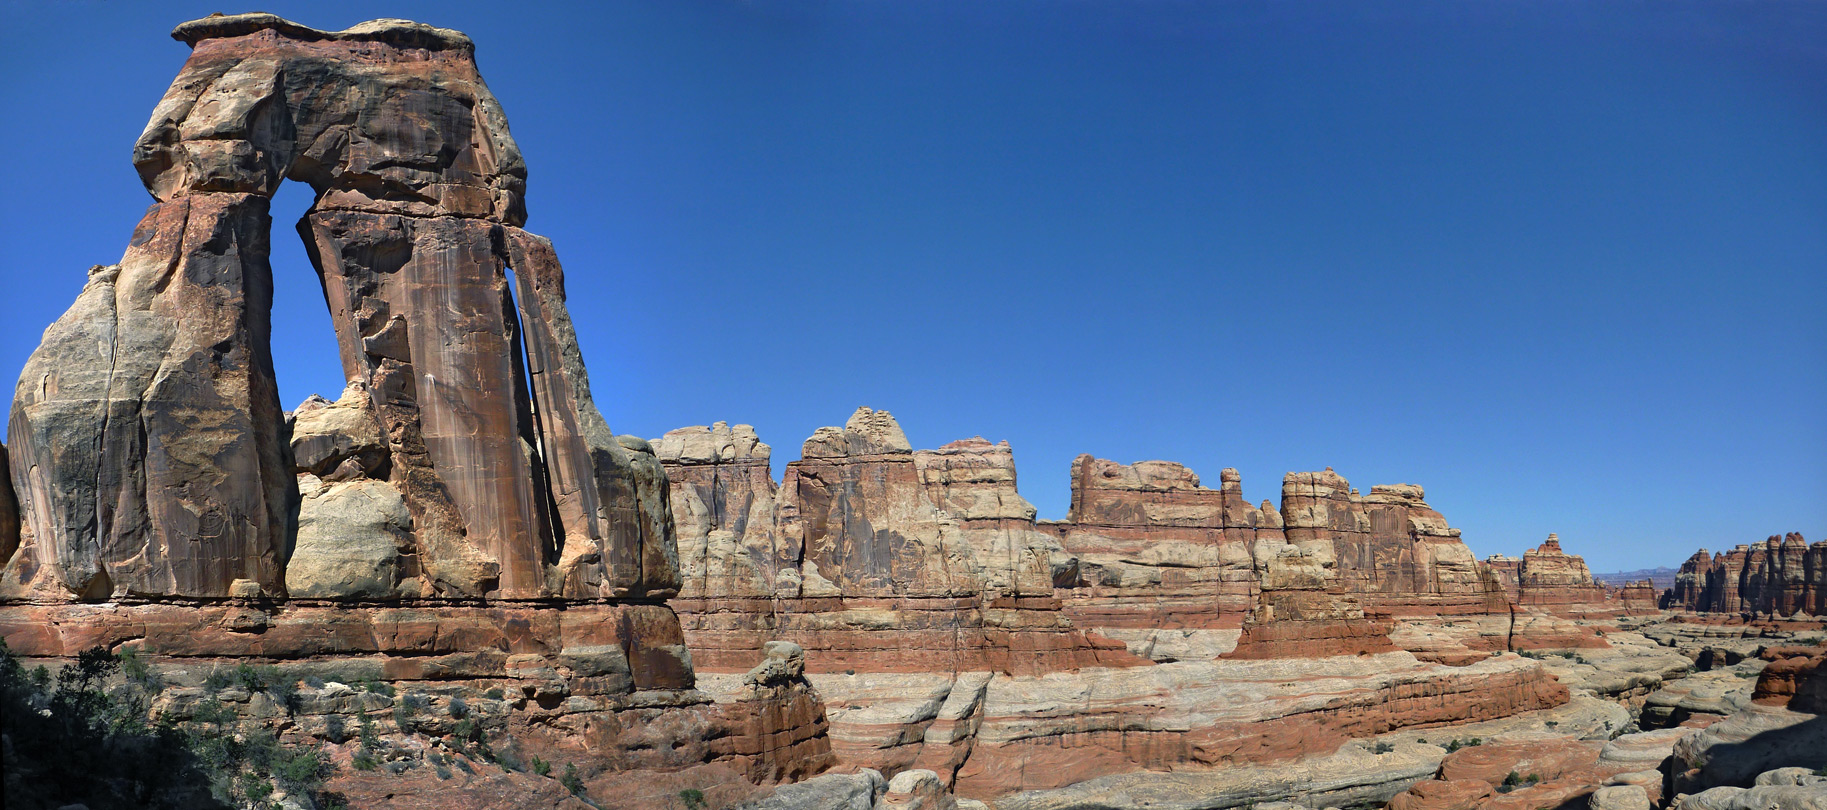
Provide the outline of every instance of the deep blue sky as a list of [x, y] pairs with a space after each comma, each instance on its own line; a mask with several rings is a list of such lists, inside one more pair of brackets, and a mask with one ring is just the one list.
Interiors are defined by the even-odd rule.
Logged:
[[[394, 15], [467, 31], [530, 166], [530, 228], [556, 241], [598, 400], [616, 430], [647, 436], [720, 419], [754, 424], [784, 464], [818, 425], [839, 424], [859, 403], [894, 411], [917, 447], [979, 434], [1014, 444], [1024, 493], [1048, 517], [1063, 517], [1074, 455], [1184, 461], [1214, 486], [1221, 467], [1240, 468], [1247, 498], [1277, 498], [1283, 473], [1332, 466], [1356, 484], [1418, 482], [1478, 554], [1516, 553], [1555, 531], [1598, 570], [1677, 564], [1698, 545], [1716, 549], [1786, 531], [1827, 533], [1827, 5], [1817, 3], [785, 2], [592, 4], [261, 1], [263, 8], [323, 29]], [[1, 5], [3, 262], [13, 280], [0, 307], [0, 371], [11, 381], [44, 329], [73, 299], [90, 264], [116, 261], [148, 200], [129, 163], [130, 146], [189, 50], [166, 36], [176, 22], [236, 7], [207, 3], [72, 2]], [[291, 226], [310, 201], [295, 183], [275, 201], [276, 357], [285, 404], [342, 387], [327, 312]]]

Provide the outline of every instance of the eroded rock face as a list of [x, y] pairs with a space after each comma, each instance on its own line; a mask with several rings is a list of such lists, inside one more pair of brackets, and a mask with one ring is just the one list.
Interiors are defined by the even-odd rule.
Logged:
[[[206, 699], [232, 703], [236, 731], [266, 730], [315, 747], [345, 767], [333, 788], [356, 806], [584, 806], [554, 782], [483, 761], [462, 762], [465, 779], [431, 775], [426, 745], [466, 721], [478, 741], [588, 764], [579, 778], [615, 806], [658, 806], [699, 782], [727, 806], [771, 782], [803, 778], [831, 766], [823, 706], [790, 657], [723, 704], [699, 694], [677, 616], [665, 602], [680, 585], [667, 476], [645, 440], [612, 434], [595, 406], [565, 301], [563, 271], [549, 242], [523, 230], [525, 166], [463, 34], [400, 20], [378, 20], [339, 32], [318, 31], [263, 13], [185, 22], [173, 34], [193, 51], [135, 146], [134, 163], [154, 199], [119, 264], [95, 267], [73, 307], [47, 330], [15, 393], [0, 518], [0, 632], [14, 654], [53, 662], [93, 648], [135, 648], [167, 684], [152, 710], [182, 722]], [[297, 227], [326, 292], [348, 386], [333, 401], [314, 396], [289, 415], [279, 409], [271, 363], [268, 199], [285, 179], [310, 184], [317, 200]], [[396, 769], [356, 770], [348, 727], [391, 707]], [[219, 667], [270, 667], [299, 706], [205, 684]]]
[[33, 535], [33, 576], [20, 584], [29, 592], [95, 599], [121, 594], [226, 596], [237, 579], [280, 595], [292, 477], [286, 455], [268, 342], [270, 294], [267, 197], [233, 190], [161, 197], [146, 213], [119, 265], [93, 268], [74, 306], [49, 328], [21, 375], [10, 419], [11, 462], [23, 516]]
[[820, 428], [803, 446], [803, 459], [790, 463], [778, 487], [769, 474], [769, 450], [748, 426], [723, 424], [677, 429], [654, 441], [671, 484], [672, 512], [677, 515], [684, 580], [679, 606], [701, 668], [732, 672], [772, 638], [802, 644], [814, 671], [914, 671], [981, 668], [1028, 672], [1140, 663], [1115, 642], [1090, 637], [1073, 628], [1052, 598], [1056, 545], [1034, 527], [1033, 508], [1015, 493], [1012, 455], [1006, 446], [973, 440], [915, 454], [891, 413], [861, 408], [841, 427]]
[[295, 546], [286, 571], [286, 588], [294, 598], [308, 599], [339, 598], [380, 599], [420, 596], [410, 542], [412, 515], [397, 490], [383, 481], [359, 480], [327, 484], [312, 477], [302, 489]]
[[1336, 573], [1346, 593], [1360, 594], [1368, 609], [1395, 616], [1472, 615], [1507, 611], [1499, 585], [1478, 563], [1447, 520], [1423, 501], [1424, 489], [1413, 485], [1373, 486], [1369, 495], [1362, 496], [1330, 468], [1319, 473], [1290, 473], [1283, 481], [1282, 504], [1283, 520], [1288, 541], [1323, 555], [1322, 541], [1330, 541]]
[[1740, 545], [1727, 552], [1710, 556], [1703, 548], [1680, 567], [1674, 588], [1663, 595], [1664, 608], [1698, 612], [1762, 614], [1772, 616], [1801, 618], [1827, 616], [1827, 540], [1808, 544], [1800, 533], [1790, 533], [1750, 545]]
[[1582, 557], [1564, 554], [1557, 535], [1551, 534], [1540, 546], [1523, 554], [1518, 574], [1519, 586], [1519, 603], [1526, 605], [1551, 605], [1590, 604], [1602, 602], [1605, 597], [1603, 589], [1593, 578]]
[[[199, 19], [173, 32], [194, 50], [135, 146], [134, 163], [155, 199], [119, 265], [96, 268], [76, 304], [49, 331], [21, 378], [11, 417], [12, 461], [33, 543], [31, 573], [9, 572], [13, 595], [97, 599], [116, 595], [218, 597], [249, 591], [284, 596], [296, 467], [329, 483], [364, 478], [386, 481], [411, 511], [413, 573], [432, 594], [458, 596], [664, 597], [678, 588], [663, 473], [643, 443], [611, 435], [594, 406], [564, 302], [562, 271], [548, 241], [523, 231], [525, 168], [500, 107], [477, 73], [471, 42], [460, 33], [404, 21], [378, 21], [340, 32], [318, 32], [267, 14]], [[319, 196], [298, 227], [324, 283], [350, 388], [336, 403], [310, 402], [296, 415], [288, 443], [272, 377], [269, 337], [268, 199], [282, 180], [307, 182]]]
[[7, 450], [4, 445], [0, 445], [0, 568], [4, 568], [19, 547], [21, 536], [21, 526], [17, 500], [12, 483]]
[[1252, 548], [1259, 538], [1281, 538], [1281, 516], [1272, 508], [1257, 509], [1243, 499], [1240, 479], [1235, 470], [1224, 470], [1220, 489], [1205, 489], [1196, 473], [1177, 463], [1152, 461], [1126, 465], [1081, 454], [1073, 463], [1071, 508], [1065, 522], [1043, 524], [1078, 561], [1078, 578], [1062, 596], [1075, 620], [1090, 626], [1117, 628], [1237, 628], [1254, 606], [1258, 587]]

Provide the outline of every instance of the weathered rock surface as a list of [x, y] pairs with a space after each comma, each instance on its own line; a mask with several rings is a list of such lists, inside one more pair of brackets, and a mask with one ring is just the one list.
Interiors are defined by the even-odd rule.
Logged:
[[1697, 794], [1724, 786], [1749, 787], [1759, 774], [1779, 768], [1827, 769], [1827, 699], [1827, 664], [1827, 647], [1774, 649], [1766, 652], [1771, 662], [1760, 674], [1751, 704], [1738, 712], [1686, 735], [1675, 746], [1671, 770], [1675, 792]]
[[[477, 73], [470, 41], [457, 32], [401, 21], [381, 21], [340, 32], [315, 31], [267, 14], [195, 20], [173, 33], [194, 50], [135, 146], [134, 163], [155, 199], [119, 265], [96, 268], [74, 307], [51, 327], [21, 378], [11, 417], [12, 461], [32, 542], [31, 574], [12, 572], [11, 596], [99, 599], [117, 595], [222, 597], [247, 588], [283, 597], [295, 489], [292, 462], [325, 481], [367, 476], [392, 484], [411, 510], [414, 575], [435, 593], [459, 596], [664, 596], [676, 589], [676, 568], [666, 539], [664, 477], [643, 447], [611, 436], [593, 407], [563, 300], [562, 274], [547, 242], [523, 231], [525, 168], [499, 106]], [[271, 371], [268, 199], [286, 179], [308, 183], [318, 198], [299, 226], [323, 281], [351, 389], [336, 403], [311, 402], [296, 419], [289, 449]]]
[[1369, 496], [1360, 496], [1345, 479], [1328, 469], [1318, 473], [1291, 473], [1284, 479], [1281, 505], [1288, 542], [1307, 547], [1313, 541], [1331, 541], [1339, 577], [1347, 593], [1361, 594], [1367, 609], [1396, 616], [1498, 613], [1507, 609], [1496, 581], [1482, 569], [1461, 540], [1459, 531], [1448, 526], [1443, 516], [1423, 501], [1424, 489], [1411, 485], [1372, 486]]
[[1740, 545], [1727, 552], [1710, 556], [1703, 548], [1681, 566], [1673, 589], [1663, 595], [1664, 608], [1708, 613], [1757, 614], [1799, 618], [1827, 616], [1827, 540], [1809, 545], [1800, 533], [1791, 533], [1749, 545]]
[[1675, 810], [1822, 810], [1827, 807], [1827, 785], [1817, 784], [1803, 785], [1759, 785], [1749, 788], [1722, 786], [1679, 798], [1671, 807]]
[[[225, 724], [216, 734], [267, 730], [323, 749], [344, 767], [331, 787], [355, 807], [583, 807], [554, 780], [477, 758], [471, 744], [581, 765], [578, 778], [601, 807], [655, 807], [705, 784], [709, 802], [727, 807], [769, 784], [806, 778], [833, 765], [823, 706], [790, 646], [772, 645], [749, 680], [719, 703], [698, 692], [678, 618], [664, 601], [678, 590], [679, 568], [665, 472], [644, 440], [612, 434], [593, 403], [552, 244], [523, 230], [525, 166], [462, 33], [386, 19], [335, 32], [318, 31], [263, 13], [185, 22], [172, 34], [193, 51], [135, 146], [134, 163], [154, 199], [119, 264], [93, 268], [73, 307], [46, 331], [15, 391], [0, 508], [0, 630], [12, 653], [50, 663], [95, 648], [136, 650], [167, 685], [151, 710], [174, 721]], [[268, 200], [283, 179], [308, 183], [317, 199], [297, 228], [320, 275], [348, 383], [335, 402], [314, 396], [289, 415], [279, 409], [271, 362]], [[350, 727], [371, 725], [370, 713], [392, 715], [382, 743], [385, 769], [353, 769]], [[229, 719], [197, 720], [198, 707], [226, 703]]]
[[421, 596], [410, 548], [412, 514], [398, 492], [384, 481], [360, 480], [326, 484], [312, 477], [301, 490], [296, 541], [286, 572], [286, 587], [294, 598], [344, 598], [385, 599], [398, 596]]
[[861, 407], [842, 428], [821, 428], [805, 443], [803, 459], [791, 463], [778, 487], [769, 475], [769, 450], [747, 425], [675, 429], [654, 442], [669, 479], [685, 577], [678, 606], [700, 669], [731, 672], [770, 639], [788, 639], [809, 650], [808, 665], [815, 671], [915, 672], [983, 669], [1031, 673], [1087, 667], [1143, 664], [1118, 642], [1092, 637], [1073, 627], [1052, 597], [1056, 544], [1035, 529], [1033, 507], [1015, 493], [1012, 455], [1007, 446], [973, 440], [915, 454], [891, 414]]
[[[1010, 792], [1072, 790], [1087, 779], [1130, 772], [1242, 767], [1329, 755], [1350, 738], [1406, 729], [1502, 721], [1535, 713], [1568, 729], [1587, 728], [1603, 736], [1601, 720], [1621, 729], [1629, 716], [1616, 704], [1565, 706], [1566, 692], [1533, 662], [1510, 655], [1459, 668], [1424, 663], [1400, 652], [1371, 656], [1340, 656], [1316, 660], [1206, 661], [1122, 669], [1085, 669], [1034, 676], [984, 672], [866, 673], [815, 673], [809, 676], [828, 706], [833, 750], [841, 762], [894, 774], [913, 768], [936, 771], [962, 797], [1003, 803]], [[714, 697], [739, 689], [739, 675], [700, 674], [699, 686]]]
[[1280, 539], [1280, 516], [1273, 508], [1258, 509], [1243, 500], [1240, 478], [1234, 469], [1222, 472], [1220, 489], [1206, 489], [1195, 473], [1176, 463], [1151, 461], [1125, 465], [1084, 455], [1073, 461], [1071, 508], [1065, 522], [1042, 524], [1078, 562], [1078, 577], [1061, 584], [1072, 589], [1063, 595], [1069, 614], [1080, 624], [1100, 628], [1236, 629], [1255, 605], [1257, 587], [1251, 548], [1260, 533]]
[[1418, 783], [1390, 802], [1390, 810], [1425, 810], [1499, 808], [1506, 810], [1546, 810], [1565, 807], [1647, 808], [1660, 798], [1661, 780], [1658, 770], [1682, 732], [1662, 731], [1623, 735], [1615, 739], [1547, 733], [1516, 734], [1506, 739], [1478, 738], [1478, 743], [1446, 754], [1434, 779]]

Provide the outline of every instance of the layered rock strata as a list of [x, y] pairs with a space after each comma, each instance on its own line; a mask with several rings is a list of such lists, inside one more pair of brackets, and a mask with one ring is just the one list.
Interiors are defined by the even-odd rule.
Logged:
[[1078, 576], [1061, 584], [1072, 589], [1065, 597], [1068, 612], [1077, 622], [1101, 628], [1200, 629], [1237, 628], [1255, 605], [1258, 588], [1253, 548], [1258, 539], [1281, 540], [1281, 516], [1265, 502], [1260, 509], [1243, 500], [1240, 475], [1232, 468], [1222, 471], [1220, 489], [1205, 489], [1194, 472], [1173, 462], [1149, 461], [1125, 465], [1081, 454], [1072, 464], [1070, 510], [1065, 521], [1040, 524], [1078, 561]]
[[685, 584], [675, 604], [683, 614], [696, 662], [706, 671], [734, 671], [768, 639], [789, 639], [812, 651], [807, 663], [815, 671], [954, 671], [976, 669], [1029, 673], [1142, 663], [1116, 642], [1087, 635], [1070, 624], [1052, 595], [1056, 546], [1034, 527], [1034, 508], [1015, 494], [1013, 463], [1008, 447], [973, 440], [915, 454], [889, 412], [861, 408], [841, 427], [822, 428], [804, 443], [802, 459], [789, 464], [778, 488], [769, 474], [769, 450], [746, 425], [675, 429], [654, 442], [671, 484], [672, 512], [676, 514]]
[[[336, 32], [314, 30], [265, 13], [185, 22], [172, 33], [193, 50], [134, 147], [134, 164], [154, 199], [119, 264], [94, 267], [73, 307], [49, 327], [21, 376], [10, 415], [7, 494], [0, 502], [0, 631], [14, 655], [63, 659], [91, 649], [136, 650], [170, 689], [153, 709], [183, 722], [198, 701], [233, 703], [236, 729], [281, 731], [288, 741], [344, 745], [353, 719], [392, 707], [402, 765], [388, 774], [351, 774], [343, 785], [356, 804], [410, 806], [441, 787], [417, 767], [426, 743], [473, 710], [475, 741], [587, 760], [581, 779], [622, 806], [648, 806], [677, 796], [645, 794], [687, 771], [719, 784], [726, 804], [769, 782], [802, 778], [831, 765], [822, 704], [801, 675], [802, 659], [787, 648], [755, 646], [743, 664], [766, 658], [736, 698], [720, 705], [698, 692], [678, 618], [664, 600], [680, 587], [667, 477], [644, 440], [612, 434], [595, 405], [565, 301], [563, 271], [548, 240], [525, 231], [525, 165], [462, 33], [384, 19]], [[316, 200], [298, 226], [331, 310], [347, 385], [335, 401], [315, 396], [288, 415], [278, 404], [270, 344], [269, 198], [285, 179], [309, 184]], [[267, 688], [305, 694], [302, 709], [222, 688], [210, 671], [261, 672]], [[413, 713], [448, 705], [444, 719], [421, 729]]]
[[[989, 650], [1008, 645], [1032, 654], [1024, 672], [1088, 665], [1079, 635], [1049, 646], [1030, 633], [1066, 626], [1121, 640], [1136, 654], [1159, 662], [1217, 656], [1281, 658], [1390, 651], [1392, 618], [1422, 625], [1442, 615], [1460, 617], [1470, 633], [1407, 635], [1409, 649], [1437, 661], [1469, 662], [1494, 650], [1604, 645], [1603, 640], [1565, 617], [1619, 615], [1626, 603], [1593, 583], [1581, 559], [1563, 554], [1554, 538], [1501, 574], [1477, 561], [1416, 485], [1376, 486], [1364, 497], [1333, 471], [1288, 474], [1280, 508], [1245, 502], [1236, 470], [1223, 471], [1220, 489], [1208, 489], [1184, 466], [1167, 462], [1117, 463], [1082, 455], [1073, 463], [1072, 506], [1067, 521], [1036, 522], [1033, 507], [1018, 494], [1009, 446], [973, 439], [913, 452], [892, 416], [862, 408], [845, 427], [820, 429], [777, 486], [769, 473], [771, 451], [747, 425], [681, 428], [653, 441], [670, 478], [686, 573], [680, 605], [700, 664], [733, 672], [769, 637], [789, 637], [814, 651], [815, 668], [900, 671], [912, 665], [892, 661], [916, 638], [924, 651]], [[958, 660], [965, 670], [1002, 653], [982, 652]], [[1014, 635], [984, 632], [985, 620]], [[1504, 575], [1521, 604], [1506, 597]]]
[[[1675, 793], [1700, 794], [1722, 787], [1750, 787], [1760, 774], [1779, 768], [1797, 767], [1813, 771], [1827, 767], [1827, 646], [1767, 648], [1762, 657], [1769, 661], [1759, 677], [1749, 705], [1722, 720], [1686, 733], [1675, 747], [1669, 770]], [[1818, 794], [1827, 800], [1827, 789]]]
[[1693, 612], [1747, 614], [1798, 618], [1827, 616], [1827, 540], [1808, 544], [1800, 533], [1791, 533], [1754, 544], [1737, 546], [1727, 552], [1710, 555], [1703, 548], [1680, 566], [1674, 587], [1663, 595], [1662, 607]]
[[[670, 477], [684, 579], [678, 605], [704, 690], [727, 694], [741, 662], [773, 636], [803, 644], [811, 677], [830, 708], [832, 748], [840, 763], [893, 775], [929, 769], [967, 798], [1000, 801], [1019, 791], [1054, 791], [1096, 776], [1150, 769], [1232, 767], [1326, 754], [1351, 737], [1403, 727], [1485, 721], [1562, 705], [1568, 694], [1535, 662], [1471, 650], [1448, 667], [1395, 650], [1386, 613], [1368, 614], [1363, 602], [1469, 605], [1495, 592], [1468, 553], [1441, 551], [1443, 528], [1399, 538], [1393, 528], [1380, 535], [1388, 553], [1428, 561], [1394, 584], [1367, 577], [1349, 587], [1336, 568], [1339, 541], [1308, 503], [1309, 531], [1298, 544], [1284, 535], [1282, 510], [1249, 507], [1233, 470], [1211, 491], [1183, 466], [1163, 463], [1121, 465], [1084, 456], [1076, 462], [1073, 521], [1035, 523], [1033, 507], [1017, 494], [1009, 446], [974, 439], [916, 452], [887, 413], [862, 408], [841, 428], [819, 429], [777, 486], [769, 474], [771, 450], [748, 426], [719, 424], [674, 430], [652, 442]], [[1405, 526], [1426, 507], [1417, 488], [1376, 491], [1371, 506]], [[1120, 653], [1079, 628], [1096, 620], [1098, 633], [1123, 634], [1157, 666]], [[1471, 562], [1472, 577], [1453, 575], [1459, 557]], [[1508, 638], [1499, 630], [1489, 648], [1501, 649]], [[1188, 634], [1164, 655], [1172, 633]]]
[[1323, 550], [1323, 545], [1312, 541], [1330, 541], [1338, 577], [1345, 592], [1360, 595], [1368, 610], [1397, 617], [1496, 614], [1509, 610], [1497, 583], [1479, 564], [1453, 528], [1423, 500], [1423, 487], [1404, 484], [1372, 487], [1369, 495], [1362, 496], [1330, 468], [1319, 473], [1290, 473], [1283, 481], [1281, 510], [1288, 542]]
[[[20, 378], [9, 428], [31, 562], [8, 566], [9, 595], [49, 598], [284, 596], [297, 484], [271, 368], [268, 199], [284, 179], [309, 183], [318, 197], [298, 227], [323, 283], [355, 402], [384, 440], [345, 474], [393, 489], [412, 517], [408, 535], [418, 595], [525, 597], [652, 597], [676, 590], [676, 568], [666, 541], [664, 480], [642, 445], [613, 437], [594, 407], [564, 303], [562, 272], [548, 242], [523, 230], [525, 167], [499, 105], [480, 79], [469, 40], [456, 32], [400, 21], [378, 21], [341, 32], [319, 32], [263, 14], [186, 22], [173, 35], [194, 49], [134, 148], [134, 162], [154, 200], [120, 264], [94, 269], [76, 304], [51, 327]], [[342, 461], [314, 455], [307, 459], [312, 475], [333, 474]]]

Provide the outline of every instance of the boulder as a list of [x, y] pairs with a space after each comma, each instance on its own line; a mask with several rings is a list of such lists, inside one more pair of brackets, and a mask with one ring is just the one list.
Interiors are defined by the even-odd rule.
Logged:
[[292, 598], [321, 599], [378, 599], [419, 595], [415, 579], [404, 594], [399, 588], [413, 573], [403, 564], [402, 555], [410, 552], [412, 515], [400, 493], [385, 481], [359, 480], [325, 484], [308, 475], [302, 487], [296, 544], [286, 569], [285, 586]]

